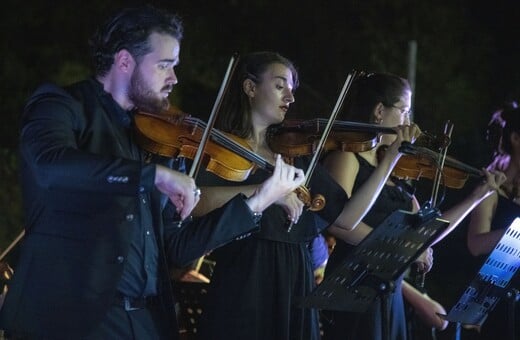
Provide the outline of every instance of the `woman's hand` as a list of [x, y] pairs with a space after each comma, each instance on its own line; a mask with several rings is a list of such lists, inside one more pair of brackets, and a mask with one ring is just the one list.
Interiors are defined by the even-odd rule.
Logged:
[[485, 176], [485, 180], [481, 183], [483, 184], [476, 190], [483, 190], [485, 194], [486, 193], [496, 191], [498, 191], [501, 185], [505, 182], [507, 178], [505, 174], [503, 172], [499, 171], [489, 171], [485, 169], [482, 169], [483, 172]]
[[395, 128], [396, 133], [396, 137], [393, 143], [389, 147], [386, 152], [393, 156], [399, 155], [399, 148], [403, 142], [407, 142], [414, 143], [417, 138], [422, 134], [421, 130], [418, 125], [413, 123], [409, 125], [401, 125]]
[[279, 198], [275, 203], [283, 208], [287, 214], [289, 219], [293, 224], [297, 223], [303, 211], [304, 203], [298, 198], [296, 193], [293, 191], [286, 195]]
[[415, 262], [416, 266], [417, 264], [418, 270], [422, 273], [426, 273], [430, 271], [433, 265], [433, 249], [430, 247], [424, 251]]
[[277, 155], [275, 166], [272, 176], [270, 177], [256, 189], [255, 193], [246, 202], [253, 212], [261, 212], [276, 201], [292, 192], [305, 182], [305, 176], [303, 170], [300, 169], [285, 163], [282, 159], [280, 155]]

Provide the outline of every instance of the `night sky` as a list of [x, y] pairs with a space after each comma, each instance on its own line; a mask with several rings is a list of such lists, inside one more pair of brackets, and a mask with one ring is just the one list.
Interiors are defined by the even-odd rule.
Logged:
[[[375, 72], [390, 72], [407, 77], [409, 65], [409, 43], [414, 40], [417, 44], [414, 103], [415, 121], [424, 129], [439, 133], [447, 119], [455, 124], [449, 154], [475, 167], [481, 167], [489, 161], [490, 151], [484, 140], [484, 131], [491, 112], [505, 101], [520, 98], [519, 50], [520, 8], [516, 0], [479, 1], [463, 0], [441, 1], [367, 0], [345, 1], [297, 1], [181, 0], [148, 2], [177, 12], [183, 19], [186, 31], [181, 50], [181, 63], [177, 69], [180, 82], [172, 94], [172, 103], [191, 114], [206, 118], [211, 109], [229, 58], [235, 52], [245, 53], [256, 50], [275, 50], [293, 60], [300, 71], [301, 85], [296, 94], [296, 103], [290, 108], [289, 117], [306, 118], [329, 115], [347, 73], [353, 69]], [[54, 2], [32, 0], [22, 1], [9, 0], [3, 3], [0, 17], [2, 94], [0, 98], [2, 115], [6, 121], [1, 125], [0, 152], [14, 158], [18, 133], [17, 122], [25, 99], [40, 82], [48, 80], [64, 84], [80, 79], [89, 74], [86, 42], [96, 26], [109, 14], [120, 7], [145, 3], [137, 1], [69, 1], [59, 6]], [[435, 248], [435, 269], [428, 275], [427, 286], [431, 293], [449, 309], [472, 276], [475, 264], [470, 262], [465, 243], [465, 224]], [[2, 248], [16, 236], [21, 225], [16, 181], [16, 165], [0, 171], [4, 178], [1, 185], [10, 188], [11, 195], [0, 201], [10, 203], [9, 209], [0, 210], [4, 226]], [[442, 209], [457, 201], [469, 191], [474, 183], [470, 181], [463, 190], [447, 190]], [[422, 180], [418, 188], [418, 197], [427, 199], [432, 183]]]

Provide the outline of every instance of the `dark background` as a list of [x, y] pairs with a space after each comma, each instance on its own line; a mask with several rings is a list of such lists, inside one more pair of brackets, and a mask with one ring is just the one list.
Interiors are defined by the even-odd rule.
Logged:
[[[348, 72], [353, 69], [375, 72], [390, 72], [407, 77], [409, 68], [409, 47], [412, 41], [417, 44], [415, 72], [414, 118], [424, 131], [440, 132], [448, 119], [455, 124], [449, 154], [473, 167], [481, 167], [489, 161], [491, 151], [484, 138], [485, 127], [493, 110], [503, 102], [519, 97], [518, 1], [501, 0], [482, 2], [467, 0], [434, 1], [378, 0], [335, 1], [203, 0], [149, 1], [147, 2], [178, 13], [184, 19], [185, 35], [181, 50], [181, 63], [177, 70], [179, 81], [171, 96], [171, 102], [186, 112], [204, 118], [210, 111], [230, 56], [235, 52], [245, 53], [256, 50], [276, 50], [295, 62], [300, 72], [301, 85], [296, 94], [296, 102], [291, 108], [288, 117], [306, 118], [327, 116], [331, 111]], [[0, 68], [1, 83], [0, 108], [4, 123], [0, 125], [0, 186], [0, 249], [5, 249], [22, 230], [21, 201], [18, 183], [18, 169], [16, 152], [19, 116], [26, 98], [40, 82], [47, 80], [67, 84], [89, 75], [87, 40], [94, 30], [107, 16], [123, 6], [145, 4], [137, 1], [69, 1], [57, 6], [55, 2], [31, 0], [23, 1], [8, 0], [3, 2], [0, 18], [1, 51]], [[435, 268], [428, 276], [426, 285], [431, 295], [450, 309], [474, 273], [465, 244], [465, 222], [443, 242], [435, 247]], [[466, 195], [474, 183], [470, 180], [462, 190], [447, 190], [441, 209], [446, 208]], [[423, 201], [428, 198], [432, 183], [422, 180], [417, 195]]]

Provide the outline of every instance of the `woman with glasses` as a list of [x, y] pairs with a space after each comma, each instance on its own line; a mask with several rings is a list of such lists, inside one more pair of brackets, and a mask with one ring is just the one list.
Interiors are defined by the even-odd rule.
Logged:
[[[412, 91], [407, 80], [391, 74], [376, 73], [356, 79], [349, 94], [344, 116], [345, 120], [372, 123], [385, 127], [395, 127], [409, 123]], [[406, 183], [390, 176], [371, 209], [356, 228], [350, 231], [342, 230], [333, 225], [327, 229], [338, 239], [336, 245], [329, 259], [325, 274], [325, 278], [338, 266], [351, 250], [388, 216], [396, 210], [416, 212], [420, 209], [417, 200]], [[384, 134], [376, 147], [370, 150], [358, 153], [335, 151], [325, 156], [323, 163], [331, 175], [345, 190], [350, 197], [379, 165], [381, 151], [395, 140], [395, 134]], [[371, 340], [384, 338], [382, 327], [381, 301], [377, 298], [368, 311], [363, 313], [323, 311], [323, 321], [326, 339], [334, 339]], [[398, 339], [402, 340], [407, 338], [403, 293], [409, 297], [418, 295], [413, 292], [413, 287], [404, 283], [402, 277], [395, 283], [395, 291], [389, 296], [390, 314], [390, 339]], [[461, 203], [444, 213], [443, 218], [451, 222], [443, 237], [454, 228], [473, 207], [497, 187], [494, 176], [487, 174], [488, 182], [481, 184]], [[417, 261], [418, 268], [424, 272], [430, 271], [433, 261], [433, 252], [430, 247]], [[441, 320], [436, 320], [435, 325], [442, 329], [446, 324]]]

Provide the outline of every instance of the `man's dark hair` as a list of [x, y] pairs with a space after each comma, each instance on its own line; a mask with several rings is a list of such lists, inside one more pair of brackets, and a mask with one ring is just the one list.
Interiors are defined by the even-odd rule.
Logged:
[[182, 38], [183, 32], [182, 22], [177, 15], [149, 6], [135, 8], [129, 8], [122, 10], [106, 21], [89, 40], [91, 50], [93, 66], [95, 75], [102, 76], [108, 72], [114, 61], [114, 55], [123, 49], [128, 50], [139, 64], [142, 57], [151, 51], [151, 48], [148, 39], [152, 33], [169, 34], [180, 42]]

